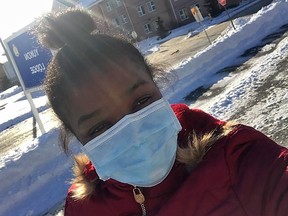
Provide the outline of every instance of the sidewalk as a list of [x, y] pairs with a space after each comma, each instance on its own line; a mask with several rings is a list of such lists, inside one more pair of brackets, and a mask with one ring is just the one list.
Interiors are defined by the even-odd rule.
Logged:
[[[190, 36], [184, 35], [173, 38], [163, 43], [157, 47], [158, 50], [146, 56], [147, 60], [152, 64], [157, 64], [164, 65], [168, 67], [172, 67], [177, 64], [190, 57], [191, 57], [198, 52], [203, 49], [210, 45], [210, 44], [204, 32], [205, 31], [194, 33], [198, 35]], [[213, 41], [221, 35], [221, 33], [231, 24], [228, 22], [224, 22], [217, 25], [211, 27], [207, 29], [207, 33], [211, 41]]]

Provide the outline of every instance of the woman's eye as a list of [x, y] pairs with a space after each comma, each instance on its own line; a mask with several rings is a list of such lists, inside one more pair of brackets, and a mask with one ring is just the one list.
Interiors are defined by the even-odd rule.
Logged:
[[88, 135], [91, 137], [95, 137], [99, 135], [111, 127], [111, 123], [107, 122], [102, 122], [98, 124], [93, 127], [89, 130]]
[[145, 107], [151, 103], [151, 96], [146, 96], [141, 98], [134, 104], [133, 111], [134, 112], [139, 111], [141, 109]]

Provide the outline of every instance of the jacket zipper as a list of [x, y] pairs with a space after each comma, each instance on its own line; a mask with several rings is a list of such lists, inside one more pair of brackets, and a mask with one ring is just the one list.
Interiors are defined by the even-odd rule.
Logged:
[[143, 194], [139, 188], [137, 187], [136, 186], [133, 190], [133, 193], [135, 201], [140, 204], [140, 205], [142, 212], [142, 216], [147, 216], [147, 214], [146, 209], [144, 204], [145, 200], [145, 198]]

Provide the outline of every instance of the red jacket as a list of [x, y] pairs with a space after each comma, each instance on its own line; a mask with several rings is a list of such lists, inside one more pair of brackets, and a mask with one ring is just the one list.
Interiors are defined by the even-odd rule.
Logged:
[[[188, 172], [184, 164], [176, 163], [167, 178], [159, 184], [150, 188], [142, 188], [142, 192], [145, 197], [144, 205], [148, 216], [255, 216], [288, 216], [288, 150], [278, 145], [261, 133], [250, 127], [239, 125], [228, 135], [215, 142], [197, 167]], [[131, 216], [142, 215], [141, 206], [135, 202], [132, 191], [134, 187], [114, 180], [109, 180], [105, 182], [98, 182], [98, 189], [92, 197], [76, 201], [71, 196], [71, 191], [75, 186], [71, 187], [66, 200], [65, 211], [65, 216], [99, 216]], [[199, 135], [221, 127], [224, 123], [197, 109], [190, 109], [184, 104], [171, 105], [183, 128], [179, 135], [179, 144], [184, 143], [191, 131], [195, 130]]]

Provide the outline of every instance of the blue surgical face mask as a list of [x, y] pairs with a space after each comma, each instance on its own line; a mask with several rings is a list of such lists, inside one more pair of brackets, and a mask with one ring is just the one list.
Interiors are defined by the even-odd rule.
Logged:
[[146, 107], [135, 113], [127, 115], [118, 122], [112, 127], [99, 136], [88, 142], [83, 148], [83, 150], [91, 160], [95, 167], [98, 175], [101, 180], [106, 180], [111, 178], [121, 182], [136, 186], [145, 187], [155, 186], [164, 180], [171, 170], [176, 158], [177, 140], [178, 133], [181, 129], [180, 124], [169, 104], [166, 100], [161, 99], [154, 102]]

